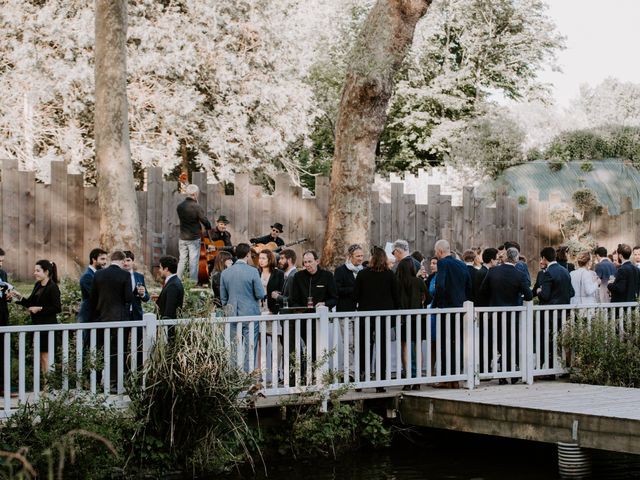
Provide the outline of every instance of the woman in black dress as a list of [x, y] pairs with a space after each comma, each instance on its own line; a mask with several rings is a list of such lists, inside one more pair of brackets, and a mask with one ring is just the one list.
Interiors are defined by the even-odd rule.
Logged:
[[[45, 260], [40, 260], [36, 262], [34, 270], [34, 277], [36, 281], [31, 295], [27, 298], [21, 298], [17, 303], [27, 308], [30, 314], [33, 325], [45, 325], [58, 323], [56, 315], [62, 311], [60, 291], [57, 284], [58, 283], [57, 270], [55, 263]], [[41, 372], [46, 372], [48, 367], [48, 347], [47, 336], [41, 334], [40, 339], [40, 364]]]
[[[398, 286], [395, 274], [387, 266], [387, 256], [384, 250], [378, 247], [373, 247], [370, 261], [367, 267], [357, 275], [354, 292], [354, 297], [357, 303], [359, 311], [394, 310], [400, 306]], [[380, 345], [380, 365], [375, 365], [380, 373], [380, 378], [384, 380], [385, 376], [387, 360], [386, 355], [386, 341], [385, 320], [381, 318], [380, 338], [375, 338], [375, 317], [370, 319], [370, 339]], [[359, 334], [360, 354], [360, 372], [364, 375], [365, 367], [365, 320], [363, 316], [360, 320]], [[384, 388], [379, 387], [375, 391], [384, 392]]]

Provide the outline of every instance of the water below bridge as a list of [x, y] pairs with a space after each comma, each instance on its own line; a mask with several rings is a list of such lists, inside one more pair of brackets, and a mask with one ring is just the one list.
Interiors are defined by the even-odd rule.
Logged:
[[[400, 434], [392, 447], [386, 450], [361, 452], [345, 455], [338, 460], [320, 459], [293, 461], [284, 458], [268, 465], [268, 476], [262, 471], [252, 475], [244, 472], [227, 476], [225, 480], [253, 478], [257, 480], [295, 480], [299, 479], [310, 480], [448, 480], [455, 479], [478, 480], [546, 480], [559, 479], [556, 445], [535, 442], [431, 429], [413, 429], [405, 435]], [[594, 479], [640, 479], [640, 456], [598, 451], [591, 451]]]

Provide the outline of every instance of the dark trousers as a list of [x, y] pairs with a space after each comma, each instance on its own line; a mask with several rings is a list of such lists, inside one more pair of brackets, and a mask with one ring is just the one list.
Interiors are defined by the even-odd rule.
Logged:
[[[370, 317], [369, 332], [370, 346], [371, 344], [369, 359], [371, 367], [371, 380], [375, 380], [374, 372], [380, 371], [380, 379], [385, 380], [387, 362], [386, 351], [386, 341], [387, 337], [386, 332], [385, 317], [380, 317], [380, 334], [378, 339], [376, 335], [375, 322], [375, 317]], [[359, 365], [361, 378], [364, 379], [367, 354], [366, 343], [366, 334], [367, 328], [365, 318], [361, 316], [359, 324]], [[380, 346], [380, 365], [376, 364], [374, 369], [372, 359], [376, 359], [376, 351], [378, 343]]]
[[[312, 370], [312, 382], [313, 380], [313, 370], [315, 366], [317, 353], [315, 347], [317, 331], [316, 326], [316, 320], [311, 320], [311, 328], [307, 329], [307, 320], [299, 320], [300, 328], [300, 350], [299, 354], [300, 360], [299, 368], [300, 374], [299, 382], [302, 386], [307, 384], [307, 369], [310, 361]], [[295, 363], [296, 353], [296, 334], [295, 329], [296, 321], [289, 319], [289, 350], [290, 386], [294, 386], [296, 383], [295, 373], [298, 367]], [[311, 337], [310, 344], [307, 344], [307, 333], [310, 333]]]

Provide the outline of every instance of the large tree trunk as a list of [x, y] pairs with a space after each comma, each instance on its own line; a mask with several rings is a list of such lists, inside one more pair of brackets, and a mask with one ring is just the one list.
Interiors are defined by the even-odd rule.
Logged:
[[95, 57], [95, 144], [97, 168], [97, 182], [100, 211], [100, 246], [110, 251], [116, 248], [129, 249], [139, 256], [142, 264], [141, 237], [135, 187], [129, 142], [128, 105], [126, 89], [126, 58], [127, 0], [95, 0], [95, 36], [96, 40]]
[[351, 55], [337, 117], [334, 158], [332, 162], [330, 203], [322, 259], [324, 266], [336, 266], [343, 258], [350, 243], [369, 244], [370, 204], [370, 191], [374, 178], [375, 154], [376, 146], [386, 121], [388, 104], [394, 85], [394, 78], [412, 42], [416, 24], [426, 12], [432, 0], [378, 0], [367, 18]]

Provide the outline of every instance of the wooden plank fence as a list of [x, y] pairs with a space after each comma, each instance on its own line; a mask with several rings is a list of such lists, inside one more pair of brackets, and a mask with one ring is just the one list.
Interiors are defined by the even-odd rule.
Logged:
[[[557, 227], [549, 222], [549, 212], [560, 203], [557, 195], [551, 195], [548, 201], [540, 201], [537, 192], [529, 192], [525, 206], [499, 190], [495, 199], [480, 198], [472, 187], [463, 189], [461, 206], [453, 206], [451, 194], [442, 194], [439, 185], [428, 185], [426, 194], [404, 194], [403, 183], [392, 183], [391, 203], [380, 203], [378, 193], [372, 192], [371, 244], [383, 245], [398, 238], [408, 239], [411, 248], [431, 256], [435, 241], [440, 238], [449, 238], [454, 249], [460, 252], [467, 248], [495, 246], [506, 240], [519, 241], [533, 273], [538, 269], [538, 253], [544, 245], [557, 245], [562, 241]], [[40, 257], [57, 261], [62, 276], [77, 277], [86, 266], [90, 250], [98, 245], [100, 212], [96, 187], [84, 186], [81, 175], [67, 173], [64, 162], [52, 162], [52, 184], [37, 183], [33, 172], [19, 171], [16, 160], [2, 160], [0, 186], [0, 245], [6, 252], [4, 267], [13, 279], [28, 280], [32, 278], [33, 265]], [[231, 222], [229, 228], [234, 244], [268, 233], [270, 224], [277, 221], [285, 225], [284, 239], [287, 243], [306, 236], [308, 243], [294, 247], [299, 254], [307, 248], [322, 249], [329, 196], [329, 180], [323, 176], [316, 179], [316, 196], [309, 197], [284, 174], [276, 176], [274, 195], [266, 195], [259, 187], [249, 184], [249, 174], [237, 174], [232, 195], [226, 195], [222, 184], [207, 184], [205, 173], [195, 172], [191, 180], [201, 188], [200, 201], [212, 223], [223, 213]], [[147, 171], [146, 190], [137, 192], [144, 258], [150, 270], [152, 258], [158, 258], [158, 242], [164, 241], [167, 254], [178, 255], [178, 225], [176, 206], [185, 197], [177, 191], [178, 183], [164, 180], [161, 168], [152, 168]], [[592, 222], [592, 233], [599, 243], [609, 248], [623, 241], [635, 245], [640, 244], [640, 209], [632, 209], [628, 198], [621, 197], [621, 215], [612, 216], [605, 213]], [[427, 203], [416, 203], [416, 197], [421, 199]]]

